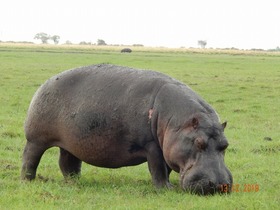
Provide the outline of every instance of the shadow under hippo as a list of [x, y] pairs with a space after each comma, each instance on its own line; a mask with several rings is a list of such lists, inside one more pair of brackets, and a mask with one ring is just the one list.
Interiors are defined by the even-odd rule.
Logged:
[[137, 165], [147, 161], [154, 185], [158, 187], [171, 187], [169, 180], [169, 174], [173, 170], [180, 174], [180, 185], [184, 190], [203, 195], [213, 194], [217, 192], [224, 192], [220, 187], [226, 185], [230, 193], [233, 177], [223, 161], [228, 142], [224, 134], [225, 123], [221, 124], [216, 112], [197, 94], [186, 85], [161, 73], [106, 64], [101, 64], [69, 70], [52, 77], [39, 88], [32, 99], [28, 112], [25, 124], [25, 133], [27, 141], [23, 155], [23, 162], [21, 175], [23, 179], [31, 180], [35, 178], [37, 167], [44, 152], [48, 149], [55, 146], [60, 148], [59, 166], [64, 176], [75, 176], [80, 174], [82, 161], [95, 166], [113, 168]]

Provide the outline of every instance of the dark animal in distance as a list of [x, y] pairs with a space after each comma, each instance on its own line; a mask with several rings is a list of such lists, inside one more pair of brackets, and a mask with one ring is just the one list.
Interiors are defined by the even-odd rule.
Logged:
[[121, 50], [121, 53], [131, 53], [133, 51], [129, 48], [125, 48]]

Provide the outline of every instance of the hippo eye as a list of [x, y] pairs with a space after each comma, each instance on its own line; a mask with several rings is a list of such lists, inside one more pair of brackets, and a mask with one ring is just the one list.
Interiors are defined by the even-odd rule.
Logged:
[[200, 150], [204, 150], [205, 149], [207, 145], [203, 138], [199, 138], [201, 137], [195, 139], [195, 143], [198, 149]]

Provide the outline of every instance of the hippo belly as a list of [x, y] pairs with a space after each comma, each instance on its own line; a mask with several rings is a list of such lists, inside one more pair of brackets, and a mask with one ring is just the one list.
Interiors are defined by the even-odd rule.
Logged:
[[129, 68], [117, 67], [109, 65], [96, 65], [98, 66], [84, 67], [64, 72], [51, 78], [43, 85], [39, 89], [32, 100], [25, 125], [26, 136], [28, 141], [33, 142], [37, 141], [45, 144], [44, 147], [58, 146], [66, 150], [81, 160], [93, 165], [107, 167], [118, 167], [138, 164], [146, 161], [146, 157], [144, 147], [148, 142], [154, 139], [151, 132], [148, 116], [149, 109], [152, 107], [155, 95], [162, 84], [160, 80], [162, 76], [151, 73], [147, 75], [145, 71], [131, 71]]

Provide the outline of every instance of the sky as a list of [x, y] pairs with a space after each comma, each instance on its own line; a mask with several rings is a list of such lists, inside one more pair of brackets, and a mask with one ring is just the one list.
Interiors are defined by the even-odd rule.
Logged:
[[126, 45], [141, 44], [154, 47], [198, 47], [197, 43], [199, 39], [207, 41], [206, 48], [229, 48], [250, 49], [254, 48], [273, 49], [280, 45], [280, 0], [274, 0], [153, 0], [63, 0], [49, 0], [45, 1], [35, 0], [10, 0], [0, 2], [0, 41], [26, 41], [39, 42], [33, 39], [36, 33], [43, 32], [52, 35], [57, 35], [61, 36], [60, 43], [65, 43], [67, 39], [73, 43], [78, 43], [82, 41], [96, 43], [98, 39], [102, 39], [108, 44], [122, 44]]

